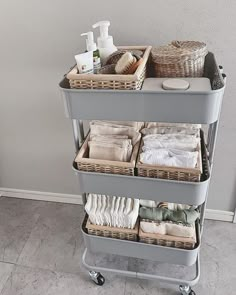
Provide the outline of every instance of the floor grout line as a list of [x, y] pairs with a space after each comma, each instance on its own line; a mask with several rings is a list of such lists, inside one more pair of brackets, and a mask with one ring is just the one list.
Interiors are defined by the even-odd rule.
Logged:
[[[3, 293], [4, 290], [5, 292], [5, 289], [10, 278], [11, 279], [12, 279], [12, 275], [16, 268], [16, 264], [12, 263], [6, 263], [8, 264], [14, 265], [13, 266], [13, 268], [8, 277], [1, 290], [0, 295], [4, 294]], [[7, 262], [3, 262], [5, 263]]]
[[14, 264], [18, 265], [18, 262], [20, 257], [23, 252], [24, 248], [25, 249], [27, 242], [28, 242], [33, 231], [37, 225], [41, 216], [40, 213], [38, 217], [35, 222], [35, 223], [30, 232], [28, 237], [25, 242], [24, 245], [21, 250], [16, 260], [16, 263]]

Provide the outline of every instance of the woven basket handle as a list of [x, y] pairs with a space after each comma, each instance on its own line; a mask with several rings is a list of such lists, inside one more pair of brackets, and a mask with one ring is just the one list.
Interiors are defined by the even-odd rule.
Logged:
[[175, 40], [171, 42], [172, 45], [178, 48], [181, 48], [182, 46], [180, 41]]

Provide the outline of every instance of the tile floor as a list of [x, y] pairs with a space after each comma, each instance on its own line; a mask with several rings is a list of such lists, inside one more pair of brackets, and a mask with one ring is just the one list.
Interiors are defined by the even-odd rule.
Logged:
[[[102, 287], [97, 286], [91, 282], [86, 272], [81, 265], [81, 255], [84, 248], [80, 227], [83, 216], [83, 208], [77, 205], [54, 203], [1, 197], [0, 202], [0, 295], [69, 295], [82, 294], [91, 295], [95, 294], [106, 295], [114, 293], [118, 295], [170, 295], [179, 294], [177, 286], [164, 285], [154, 281], [140, 280], [114, 276], [110, 274], [106, 275], [106, 284]], [[230, 223], [206, 221], [201, 253], [201, 278], [198, 284], [194, 289], [197, 295], [236, 295], [236, 225]], [[193, 270], [185, 267], [169, 266], [150, 262], [111, 256], [102, 255], [94, 258], [97, 265], [114, 265], [123, 269], [144, 271], [155, 273], [168, 274], [172, 273], [182, 277], [187, 273], [188, 277], [192, 275]]]

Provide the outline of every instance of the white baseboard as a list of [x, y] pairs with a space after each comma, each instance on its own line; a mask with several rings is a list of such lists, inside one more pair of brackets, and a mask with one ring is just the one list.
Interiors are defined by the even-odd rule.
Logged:
[[27, 199], [44, 201], [57, 202], [75, 204], [82, 204], [82, 196], [80, 195], [66, 194], [57, 193], [45, 192], [35, 191], [21, 190], [15, 189], [1, 188], [0, 186], [0, 196], [4, 196], [8, 197], [17, 198]]
[[212, 209], [208, 209], [207, 208], [205, 217], [206, 219], [222, 221], [233, 222], [234, 218], [234, 212], [229, 211], [217, 210]]
[[[34, 191], [23, 190], [4, 188], [0, 188], [0, 196], [4, 196], [8, 197], [19, 198], [35, 200], [66, 203], [75, 204], [82, 204], [82, 196], [80, 195], [65, 194], [57, 193], [46, 192]], [[218, 210], [208, 209], [207, 208], [205, 217], [206, 219], [222, 221], [233, 222], [234, 218], [234, 212]]]

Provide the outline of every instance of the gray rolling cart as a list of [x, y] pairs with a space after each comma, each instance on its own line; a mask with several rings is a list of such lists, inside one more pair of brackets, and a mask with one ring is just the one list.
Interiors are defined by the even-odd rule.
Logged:
[[[60, 88], [63, 98], [66, 116], [72, 120], [76, 154], [84, 140], [83, 121], [92, 119], [138, 121], [168, 122], [181, 123], [204, 124], [208, 125], [206, 144], [202, 142], [203, 164], [203, 173], [200, 182], [190, 182], [156, 179], [137, 176], [127, 176], [106, 174], [91, 172], [78, 171], [74, 162], [72, 165], [79, 182], [79, 189], [85, 204], [86, 198], [86, 193], [94, 193], [132, 197], [136, 196], [145, 199], [163, 201], [163, 195], [166, 201], [177, 203], [190, 204], [199, 206], [200, 212], [199, 226], [197, 228], [199, 240], [196, 246], [193, 250], [180, 249], [137, 242], [95, 236], [87, 234], [83, 224], [82, 231], [86, 248], [82, 260], [83, 264], [96, 284], [103, 285], [105, 280], [101, 273], [107, 272], [136, 278], [157, 280], [168, 283], [179, 285], [181, 294], [195, 294], [191, 287], [198, 283], [200, 275], [200, 262], [199, 258], [200, 240], [203, 228], [208, 189], [213, 161], [218, 125], [225, 86], [225, 77], [211, 52], [207, 54], [205, 64], [205, 76], [210, 78], [212, 90], [208, 91], [170, 91], [116, 90], [86, 90], [70, 89], [68, 81], [65, 77], [60, 83]], [[106, 253], [180, 265], [190, 266], [195, 264], [196, 272], [194, 279], [188, 280], [158, 275], [102, 267], [90, 265], [85, 261], [89, 251], [96, 253]]]

